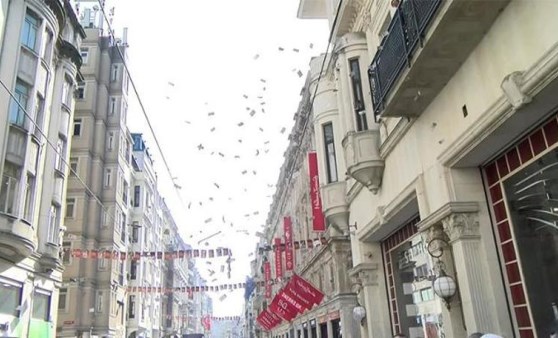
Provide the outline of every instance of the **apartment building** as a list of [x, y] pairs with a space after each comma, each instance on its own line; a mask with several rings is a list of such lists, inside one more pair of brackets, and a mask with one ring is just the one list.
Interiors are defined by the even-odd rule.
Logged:
[[125, 337], [126, 319], [126, 297], [128, 262], [122, 253], [126, 253], [129, 244], [130, 222], [133, 207], [130, 188], [133, 177], [132, 158], [132, 138], [126, 126], [128, 81], [123, 65], [126, 59], [126, 40], [114, 41], [103, 28], [103, 19], [95, 1], [77, 1], [80, 23], [85, 29], [86, 36], [81, 45], [80, 54], [83, 61], [82, 71], [83, 79], [77, 88], [76, 111], [73, 121], [70, 166], [76, 174], [69, 177], [67, 188], [65, 219], [67, 230], [63, 240], [65, 270], [63, 276], [63, 285], [56, 336], [63, 337]]
[[59, 291], [63, 268], [60, 257], [65, 195], [69, 171], [67, 165], [71, 140], [70, 128], [74, 113], [74, 91], [81, 76], [79, 69], [82, 63], [79, 48], [85, 35], [72, 8], [64, 1], [53, 1], [24, 0], [18, 1], [3, 1], [0, 5], [0, 117], [1, 122], [0, 141], [0, 169], [2, 173], [0, 194], [0, 336], [37, 337], [54, 337]]
[[[350, 234], [353, 265], [349, 275], [358, 300], [352, 318], [342, 318], [342, 327], [357, 322], [363, 337], [390, 337], [400, 333], [410, 337], [464, 337], [474, 332], [491, 332], [507, 337], [549, 337], [557, 322], [558, 236], [554, 201], [556, 156], [558, 137], [557, 107], [558, 45], [556, 14], [558, 3], [551, 1], [440, 1], [300, 0], [298, 18], [328, 20], [331, 26], [333, 50], [319, 80], [313, 119], [324, 209], [330, 227], [336, 225]], [[330, 179], [331, 168], [346, 174]], [[328, 199], [338, 201], [338, 208], [327, 208]], [[335, 214], [346, 216], [341, 223], [334, 219]], [[271, 336], [285, 333], [272, 331]], [[317, 337], [330, 337], [319, 332]]]
[[[163, 332], [166, 337], [180, 336], [187, 333], [190, 320], [188, 310], [191, 300], [185, 291], [190, 285], [190, 269], [194, 268], [192, 258], [173, 254], [174, 259], [169, 260], [165, 260], [163, 271], [164, 287], [170, 292], [165, 292], [162, 301]], [[169, 209], [164, 201], [162, 207], [164, 218], [164, 235], [165, 251], [174, 253], [192, 249], [190, 245], [186, 244], [179, 233], [178, 227]]]
[[[132, 156], [133, 178], [131, 185], [131, 218], [128, 251], [133, 252], [164, 252], [163, 229], [165, 217], [162, 210], [162, 199], [157, 190], [157, 179], [153, 164], [153, 160], [147, 149], [142, 134], [132, 133], [133, 151]], [[161, 336], [162, 314], [162, 293], [150, 293], [135, 291], [128, 292], [127, 331], [127, 337], [157, 337]], [[141, 288], [161, 288], [163, 284], [164, 261], [156, 256], [138, 257], [128, 260], [128, 289], [141, 290]]]

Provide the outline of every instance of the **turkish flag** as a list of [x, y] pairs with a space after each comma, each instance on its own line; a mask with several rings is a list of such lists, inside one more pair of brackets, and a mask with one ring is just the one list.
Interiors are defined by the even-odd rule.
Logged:
[[280, 296], [276, 295], [268, 308], [280, 317], [288, 321], [290, 321], [296, 317], [298, 313], [297, 309], [295, 307], [279, 297]]
[[323, 299], [324, 295], [317, 289], [311, 284], [302, 278], [295, 274], [293, 274], [292, 279], [293, 284], [293, 288], [301, 297], [306, 299], [317, 306]]

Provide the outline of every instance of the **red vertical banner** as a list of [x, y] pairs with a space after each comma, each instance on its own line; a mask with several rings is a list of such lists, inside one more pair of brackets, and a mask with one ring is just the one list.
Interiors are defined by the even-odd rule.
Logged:
[[285, 251], [286, 271], [292, 271], [294, 267], [294, 256], [292, 236], [292, 225], [291, 218], [287, 216], [288, 217], [284, 217], [284, 233], [285, 247]]
[[274, 239], [275, 251], [275, 268], [276, 278], [282, 278], [283, 276], [282, 255], [283, 249], [282, 251], [281, 244], [281, 238], [276, 238]]
[[310, 190], [312, 210], [313, 222], [313, 231], [321, 232], [325, 231], [325, 220], [324, 215], [322, 209], [322, 205], [320, 193], [320, 189], [318, 171], [318, 167], [317, 156], [316, 152], [309, 152], [308, 155], [309, 170], [310, 184]]
[[267, 298], [271, 298], [272, 289], [271, 282], [271, 269], [270, 262], [268, 261], [264, 263], [264, 270], [265, 290], [265, 297]]

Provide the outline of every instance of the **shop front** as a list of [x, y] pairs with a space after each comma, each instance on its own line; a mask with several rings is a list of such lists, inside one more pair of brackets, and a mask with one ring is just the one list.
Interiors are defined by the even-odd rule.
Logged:
[[558, 148], [558, 121], [556, 114], [542, 125], [508, 149], [495, 160], [482, 167], [492, 215], [493, 224], [508, 301], [512, 321], [521, 338], [540, 337], [551, 337], [558, 332]]

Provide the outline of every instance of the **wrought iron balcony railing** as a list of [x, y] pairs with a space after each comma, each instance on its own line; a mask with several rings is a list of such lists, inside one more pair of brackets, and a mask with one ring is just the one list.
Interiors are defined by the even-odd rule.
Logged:
[[403, 70], [405, 65], [411, 66], [410, 62], [418, 44], [422, 45], [422, 41], [425, 31], [443, 0], [403, 0], [400, 4], [388, 28], [387, 33], [382, 40], [368, 71], [369, 78], [375, 115], [378, 116], [384, 109], [386, 97], [392, 88]]

